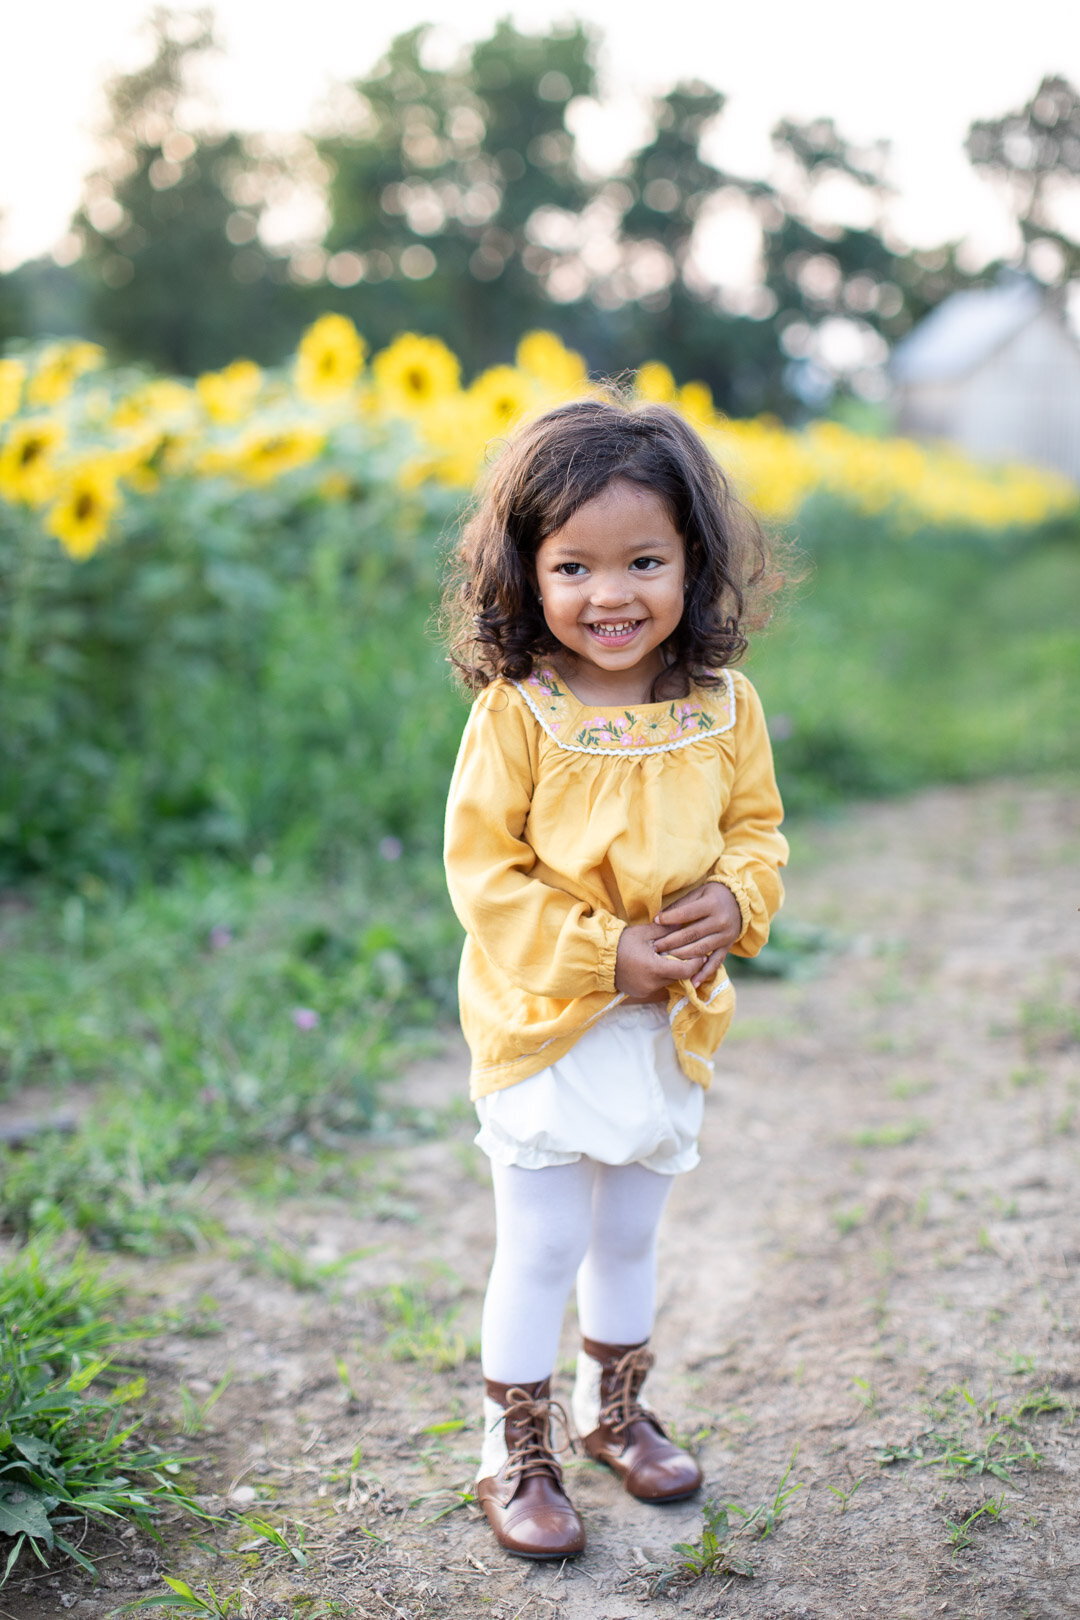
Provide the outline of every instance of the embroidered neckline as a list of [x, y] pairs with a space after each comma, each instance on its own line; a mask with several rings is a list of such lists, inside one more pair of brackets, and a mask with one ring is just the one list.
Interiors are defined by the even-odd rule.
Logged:
[[695, 687], [688, 698], [667, 702], [639, 704], [631, 707], [583, 705], [551, 668], [542, 665], [523, 681], [514, 684], [544, 731], [562, 749], [578, 753], [632, 756], [670, 751], [730, 730], [736, 724], [734, 683], [730, 670], [721, 670], [725, 685], [709, 692]]

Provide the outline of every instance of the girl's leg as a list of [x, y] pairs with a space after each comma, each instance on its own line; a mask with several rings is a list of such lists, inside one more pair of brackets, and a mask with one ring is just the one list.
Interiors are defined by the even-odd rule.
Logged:
[[575, 1163], [532, 1170], [492, 1163], [496, 1213], [496, 1249], [484, 1304], [481, 1333], [482, 1366], [486, 1378], [505, 1383], [532, 1382], [549, 1377], [553, 1370], [565, 1305], [589, 1240], [594, 1164], [584, 1158]]
[[624, 1166], [596, 1165], [592, 1199], [591, 1238], [577, 1277], [577, 1303], [582, 1335], [597, 1341], [618, 1344], [640, 1344], [650, 1336], [655, 1309], [657, 1239], [661, 1217], [674, 1179], [635, 1163]]
[[588, 1239], [593, 1166], [586, 1161], [534, 1170], [492, 1164], [497, 1230], [496, 1251], [485, 1300], [481, 1337], [485, 1380], [484, 1435], [476, 1494], [502, 1547], [529, 1558], [564, 1558], [579, 1553], [585, 1545], [585, 1529], [563, 1489], [561, 1467], [552, 1449], [550, 1383], [566, 1301]]
[[597, 1166], [590, 1244], [578, 1276], [578, 1309], [583, 1338], [573, 1399], [574, 1418], [587, 1453], [612, 1468], [635, 1498], [656, 1503], [684, 1498], [697, 1490], [703, 1477], [695, 1460], [668, 1438], [656, 1417], [637, 1399], [653, 1359], [647, 1345], [655, 1313], [657, 1239], [660, 1220], [673, 1180], [636, 1163], [623, 1167]]

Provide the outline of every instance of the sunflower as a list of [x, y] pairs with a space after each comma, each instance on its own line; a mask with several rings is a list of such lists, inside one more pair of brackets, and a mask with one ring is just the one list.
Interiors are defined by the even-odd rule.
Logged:
[[682, 386], [678, 391], [676, 402], [681, 413], [698, 427], [707, 427], [712, 425], [715, 419], [715, 410], [711, 391], [705, 383], [698, 381], [690, 381]]
[[229, 443], [213, 447], [205, 451], [196, 463], [196, 471], [206, 476], [229, 476], [257, 485], [271, 483], [283, 475], [309, 463], [319, 455], [325, 443], [325, 434], [305, 424], [286, 425], [277, 427], [254, 429]]
[[301, 397], [315, 403], [339, 399], [353, 388], [361, 370], [367, 346], [352, 321], [343, 315], [330, 313], [319, 318], [306, 332], [298, 347], [296, 363], [296, 388]]
[[521, 419], [536, 403], [536, 388], [530, 379], [520, 371], [507, 365], [500, 365], [483, 372], [472, 384], [467, 392], [467, 399], [476, 407], [480, 431], [485, 439], [505, 433]]
[[457, 358], [440, 339], [405, 332], [374, 358], [373, 369], [381, 405], [392, 414], [414, 415], [433, 404], [457, 394], [460, 384], [460, 367]]
[[120, 502], [115, 469], [108, 458], [96, 458], [66, 469], [57, 482], [58, 495], [48, 514], [45, 529], [60, 541], [70, 557], [84, 561], [96, 551], [106, 536], [111, 518]]
[[100, 367], [104, 361], [104, 351], [99, 345], [81, 341], [48, 346], [43, 352], [27, 386], [27, 400], [31, 405], [48, 407], [59, 403], [69, 395], [77, 379], [86, 372]]
[[517, 367], [548, 393], [561, 398], [584, 390], [588, 382], [587, 368], [581, 355], [565, 347], [557, 335], [547, 330], [537, 330], [526, 334], [519, 342], [516, 353]]
[[194, 420], [196, 395], [190, 387], [172, 378], [157, 378], [145, 383], [120, 400], [115, 409], [111, 424], [120, 431], [143, 430], [149, 426], [176, 429]]
[[399, 484], [408, 490], [432, 480], [446, 487], [458, 489], [471, 487], [481, 467], [486, 443], [491, 434], [484, 429], [489, 425], [482, 410], [471, 399], [451, 396], [436, 401], [425, 410], [422, 420], [422, 448], [419, 454], [409, 459], [399, 471]]
[[251, 483], [267, 483], [314, 460], [320, 454], [325, 442], [325, 436], [315, 429], [303, 424], [277, 430], [267, 430], [253, 434], [246, 443], [238, 463], [238, 471]]
[[659, 361], [648, 361], [641, 366], [636, 374], [635, 387], [638, 397], [651, 403], [660, 403], [671, 404], [676, 401], [677, 391], [675, 380], [669, 368]]
[[13, 503], [19, 502], [34, 506], [42, 505], [51, 497], [54, 483], [54, 454], [65, 438], [63, 426], [52, 418], [43, 416], [16, 423], [0, 450], [0, 496]]
[[13, 359], [0, 359], [0, 422], [6, 421], [18, 411], [26, 369], [20, 361]]
[[249, 412], [262, 387], [262, 370], [252, 361], [240, 358], [220, 371], [205, 373], [196, 380], [196, 392], [206, 414], [214, 421], [220, 423], [232, 423], [238, 421]]

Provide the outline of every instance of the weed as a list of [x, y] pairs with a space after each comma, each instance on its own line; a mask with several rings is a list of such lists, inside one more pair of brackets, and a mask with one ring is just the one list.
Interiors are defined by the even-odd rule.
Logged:
[[345, 1399], [346, 1405], [353, 1410], [358, 1408], [360, 1404], [360, 1398], [351, 1381], [351, 1375], [347, 1364], [343, 1358], [335, 1355], [334, 1360], [338, 1377]]
[[244, 1595], [239, 1590], [227, 1596], [219, 1595], [213, 1585], [208, 1583], [205, 1596], [197, 1594], [188, 1583], [177, 1577], [163, 1575], [162, 1579], [170, 1589], [168, 1593], [150, 1595], [122, 1607], [118, 1613], [129, 1613], [151, 1607], [167, 1608], [207, 1618], [207, 1620], [227, 1620], [242, 1613]]
[[878, 1395], [868, 1380], [854, 1375], [851, 1381], [855, 1388], [857, 1398], [868, 1414], [872, 1415], [876, 1413], [878, 1408]]
[[246, 1258], [256, 1269], [283, 1281], [299, 1292], [324, 1291], [331, 1280], [338, 1277], [357, 1261], [369, 1256], [373, 1251], [370, 1247], [357, 1249], [330, 1261], [315, 1261], [293, 1243], [270, 1237], [269, 1241], [252, 1245], [247, 1252]]
[[230, 1367], [206, 1398], [200, 1402], [185, 1385], [181, 1385], [179, 1391], [183, 1413], [180, 1431], [185, 1437], [192, 1437], [201, 1433], [206, 1429], [208, 1416], [229, 1386], [234, 1375]]
[[253, 1532], [256, 1539], [241, 1545], [238, 1550], [242, 1552], [249, 1551], [265, 1543], [271, 1547], [276, 1555], [285, 1555], [301, 1568], [307, 1568], [308, 1561], [305, 1550], [306, 1532], [302, 1525], [297, 1524], [295, 1545], [286, 1538], [286, 1522], [278, 1530], [267, 1521], [253, 1515], [245, 1515], [240, 1522]]
[[839, 1487], [827, 1482], [827, 1488], [838, 1500], [840, 1513], [843, 1514], [847, 1509], [852, 1499], [863, 1482], [863, 1477], [859, 1476], [846, 1491]]
[[907, 1120], [883, 1125], [878, 1127], [867, 1127], [853, 1133], [847, 1139], [852, 1146], [863, 1148], [883, 1148], [907, 1145], [927, 1133], [930, 1128], [929, 1122], [923, 1118], [915, 1117]]
[[933, 1081], [926, 1079], [916, 1079], [898, 1075], [890, 1084], [888, 1089], [890, 1096], [898, 1100], [907, 1100], [915, 1096], [923, 1094], [933, 1089]]
[[1070, 1133], [1074, 1124], [1077, 1110], [1075, 1103], [1070, 1102], [1058, 1113], [1053, 1122], [1053, 1132], [1058, 1135], [1065, 1135]]
[[695, 1455], [714, 1432], [714, 1425], [706, 1422], [695, 1429], [682, 1430], [676, 1424], [668, 1422], [665, 1426], [668, 1436], [679, 1448]]
[[119, 1323], [114, 1314], [120, 1292], [80, 1251], [61, 1262], [36, 1243], [8, 1258], [0, 1271], [0, 1532], [12, 1540], [0, 1579], [3, 1586], [24, 1550], [48, 1566], [48, 1554], [57, 1548], [92, 1573], [93, 1562], [68, 1539], [67, 1527], [83, 1519], [132, 1521], [148, 1531], [158, 1507], [169, 1501], [205, 1518], [178, 1484], [183, 1459], [147, 1442], [138, 1446], [133, 1438], [142, 1420], [130, 1408], [145, 1392], [142, 1379], [123, 1380], [112, 1361], [123, 1345], [153, 1333], [154, 1323]]
[[718, 1575], [729, 1574], [750, 1577], [753, 1573], [752, 1565], [735, 1553], [734, 1544], [739, 1528], [733, 1530], [731, 1520], [733, 1505], [707, 1500], [703, 1506], [703, 1529], [698, 1541], [673, 1543], [672, 1551], [681, 1555], [681, 1562], [676, 1568], [696, 1579], [706, 1575]]
[[[1020, 1467], [1039, 1468], [1043, 1459], [1023, 1430], [1029, 1419], [1050, 1413], [1067, 1412], [1071, 1420], [1073, 1410], [1046, 1385], [1026, 1395], [1011, 1409], [989, 1393], [981, 1403], [966, 1384], [949, 1389], [928, 1407], [932, 1424], [906, 1445], [878, 1450], [876, 1459], [884, 1466], [899, 1462], [913, 1463], [918, 1467], [936, 1467], [948, 1475], [974, 1475], [989, 1474], [1007, 1483], [1011, 1481], [1010, 1470]], [[977, 1433], [969, 1435], [968, 1426], [973, 1425]]]
[[866, 1210], [864, 1204], [857, 1204], [844, 1208], [833, 1210], [831, 1218], [840, 1236], [846, 1236], [863, 1224], [866, 1218]]
[[730, 1501], [721, 1503], [711, 1499], [704, 1502], [702, 1532], [697, 1541], [673, 1544], [672, 1551], [680, 1555], [678, 1564], [649, 1566], [648, 1573], [652, 1578], [653, 1590], [659, 1592], [677, 1576], [688, 1576], [695, 1580], [707, 1575], [753, 1576], [753, 1567], [738, 1550], [740, 1540], [761, 1540], [775, 1533], [791, 1500], [805, 1487], [803, 1482], [788, 1483], [800, 1449], [797, 1444], [771, 1499], [752, 1509], [745, 1509]]
[[165, 1316], [174, 1332], [197, 1338], [217, 1336], [224, 1331], [219, 1302], [211, 1295], [204, 1293], [196, 1300], [195, 1305], [185, 1310], [168, 1309]]
[[1002, 1516], [1005, 1508], [1005, 1497], [1003, 1492], [997, 1500], [988, 1500], [959, 1523], [946, 1518], [945, 1525], [949, 1533], [948, 1540], [954, 1551], [954, 1555], [972, 1544], [971, 1530], [977, 1522], [985, 1517], [995, 1521]]
[[1047, 995], [1022, 1002], [1020, 1009], [1020, 1034], [1026, 1057], [1033, 1059], [1041, 1053], [1065, 1050], [1080, 1042], [1080, 1014], [1074, 1006]]
[[435, 1523], [461, 1508], [466, 1508], [474, 1504], [476, 1500], [475, 1494], [470, 1488], [447, 1488], [443, 1487], [420, 1495], [410, 1501], [410, 1507], [414, 1507], [428, 1501], [449, 1496], [452, 1500], [430, 1516], [420, 1521], [423, 1526]]
[[439, 1371], [458, 1366], [478, 1353], [478, 1345], [453, 1326], [460, 1309], [460, 1304], [453, 1304], [439, 1311], [422, 1288], [410, 1283], [389, 1285], [383, 1292], [380, 1307], [389, 1331], [384, 1345], [393, 1360], [422, 1362]]

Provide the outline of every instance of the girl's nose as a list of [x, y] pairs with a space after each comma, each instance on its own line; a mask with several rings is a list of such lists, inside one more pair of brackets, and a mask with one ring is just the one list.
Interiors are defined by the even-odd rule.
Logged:
[[632, 600], [635, 594], [632, 585], [621, 575], [610, 576], [599, 574], [594, 576], [590, 595], [593, 603], [598, 606], [618, 607]]

